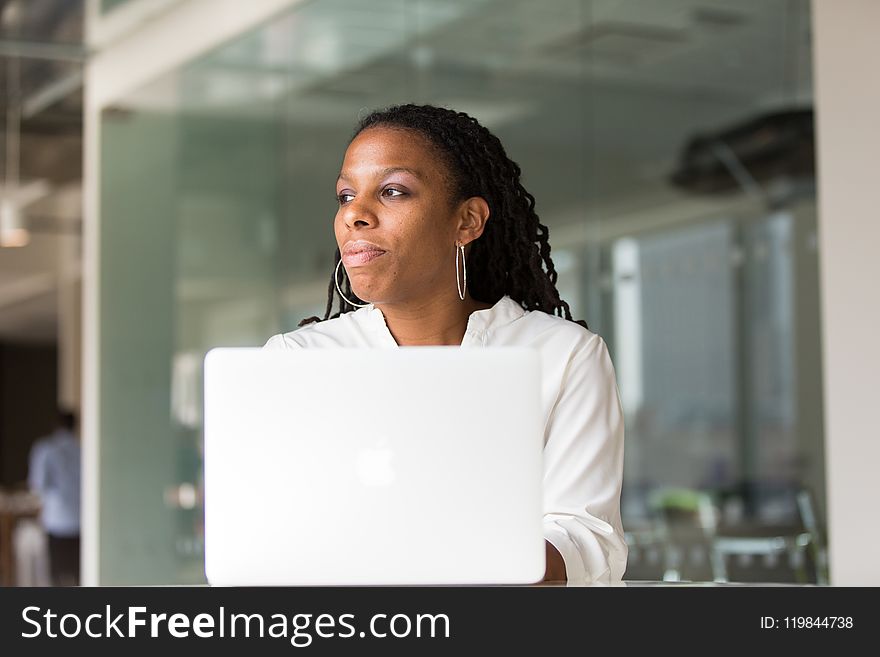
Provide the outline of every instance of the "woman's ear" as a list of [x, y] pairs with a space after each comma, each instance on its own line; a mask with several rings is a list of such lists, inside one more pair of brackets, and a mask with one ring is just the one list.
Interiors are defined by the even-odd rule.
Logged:
[[457, 238], [460, 243], [466, 245], [480, 237], [484, 230], [490, 215], [490, 210], [488, 204], [484, 198], [477, 196], [463, 201], [459, 209], [459, 220], [457, 232]]

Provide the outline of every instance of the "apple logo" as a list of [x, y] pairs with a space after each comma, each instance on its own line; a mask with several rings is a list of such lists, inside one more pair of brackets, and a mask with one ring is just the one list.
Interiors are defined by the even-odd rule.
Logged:
[[382, 440], [378, 445], [363, 448], [359, 450], [356, 462], [357, 473], [360, 480], [365, 486], [380, 487], [390, 486], [396, 479], [396, 475], [392, 461], [394, 453], [392, 449], [388, 447], [386, 441]]

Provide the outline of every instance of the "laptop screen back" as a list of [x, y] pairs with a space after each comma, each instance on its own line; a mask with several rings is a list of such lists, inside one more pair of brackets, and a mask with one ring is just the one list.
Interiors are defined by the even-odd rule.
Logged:
[[277, 351], [257, 349], [213, 349], [205, 359], [205, 485], [206, 573], [210, 584], [228, 585], [496, 584], [540, 581], [544, 571], [544, 544], [541, 527], [542, 433], [539, 405], [539, 363], [537, 353], [527, 348], [404, 347], [397, 349], [328, 349]]

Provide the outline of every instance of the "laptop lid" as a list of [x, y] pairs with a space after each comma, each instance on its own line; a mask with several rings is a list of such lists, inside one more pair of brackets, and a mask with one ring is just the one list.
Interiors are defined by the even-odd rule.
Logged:
[[396, 350], [360, 349], [269, 350], [246, 348], [217, 348], [205, 358], [205, 507], [206, 575], [214, 585], [346, 585], [531, 583], [543, 578], [545, 553], [542, 529], [542, 445], [538, 354], [529, 348], [404, 347]]

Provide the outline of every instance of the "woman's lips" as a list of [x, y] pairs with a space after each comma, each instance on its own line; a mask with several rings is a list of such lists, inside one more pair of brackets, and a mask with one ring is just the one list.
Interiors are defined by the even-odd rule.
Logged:
[[359, 266], [367, 264], [386, 253], [385, 251], [370, 249], [351, 253], [347, 253], [342, 256], [343, 263], [346, 267]]

